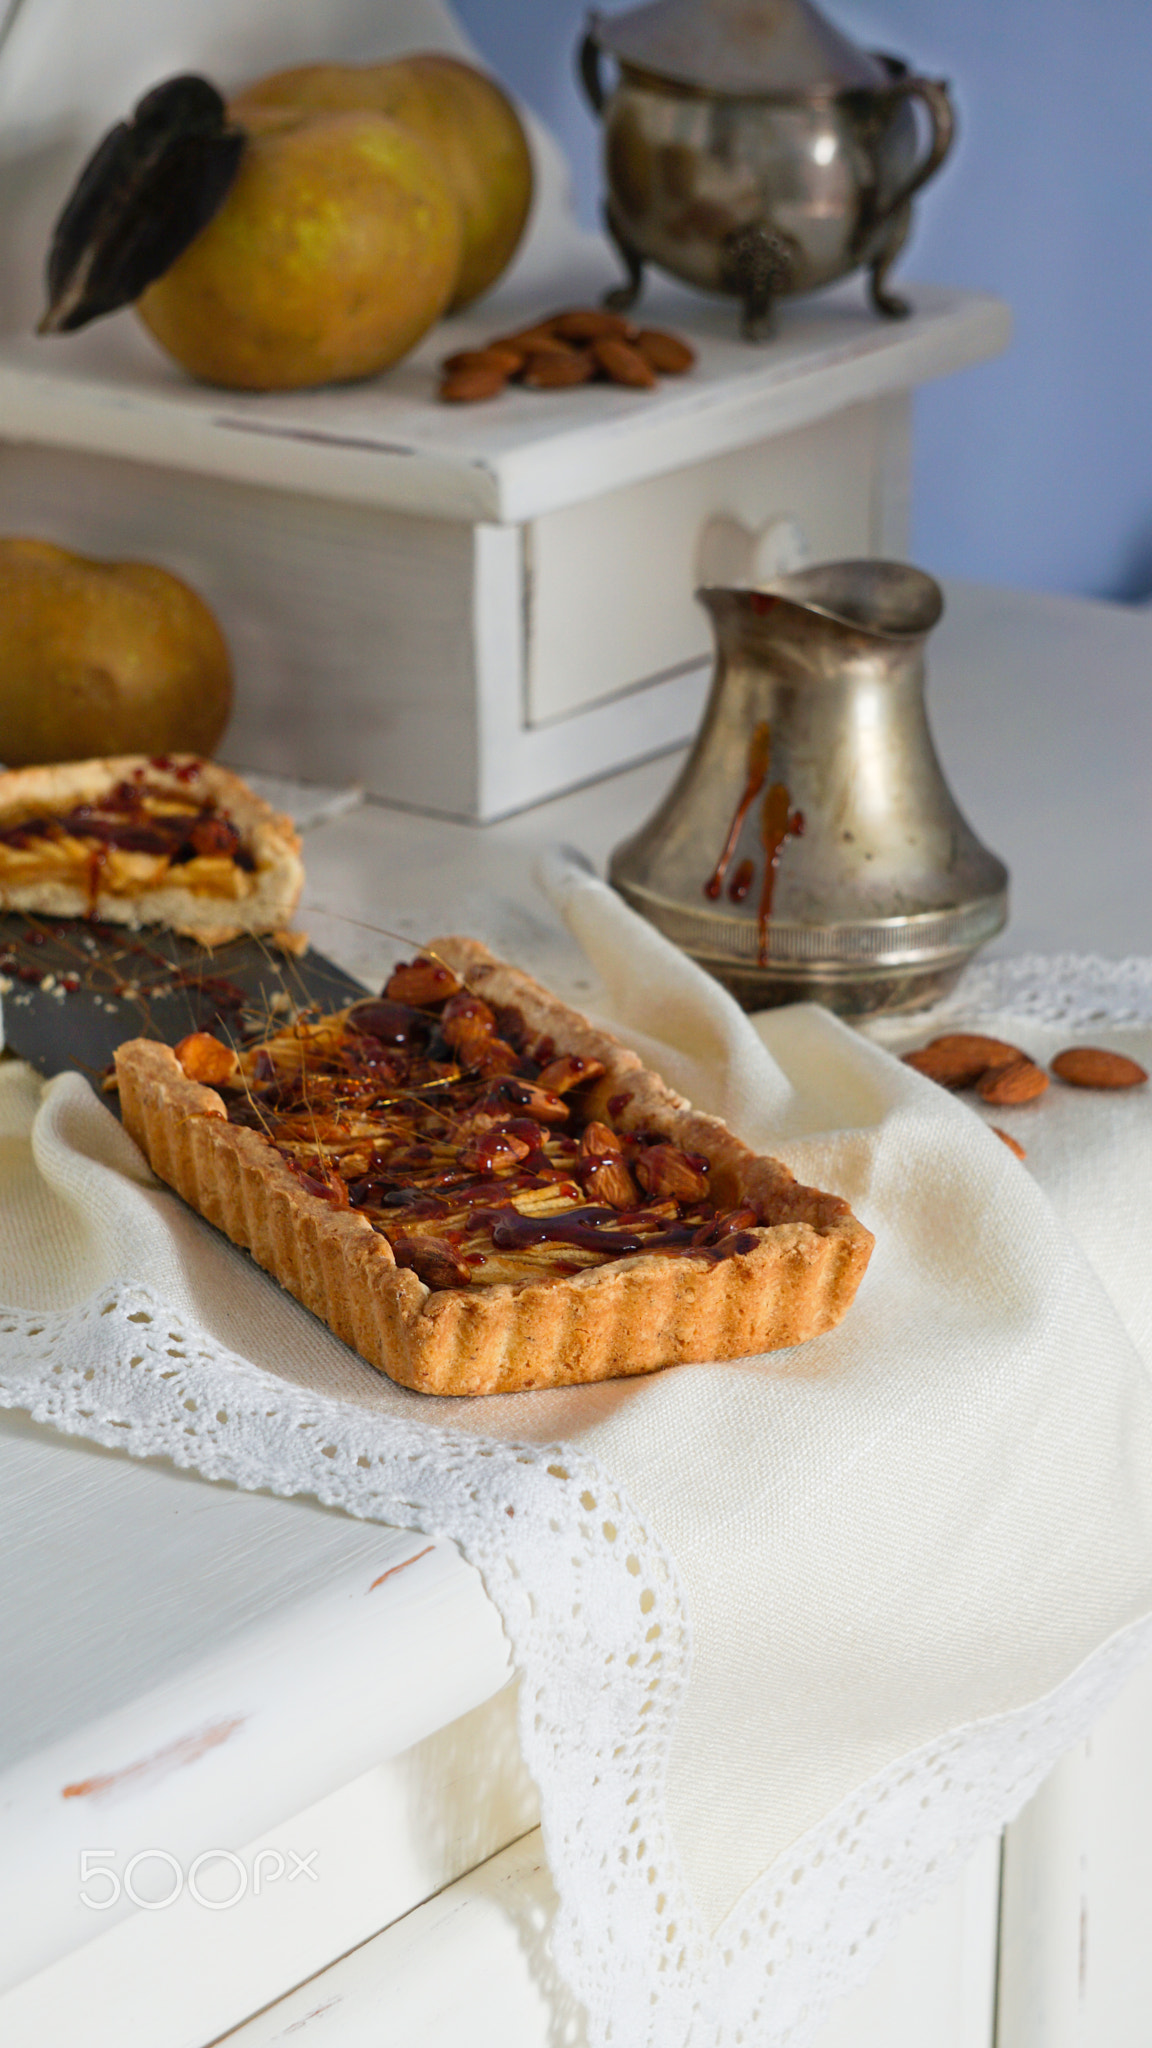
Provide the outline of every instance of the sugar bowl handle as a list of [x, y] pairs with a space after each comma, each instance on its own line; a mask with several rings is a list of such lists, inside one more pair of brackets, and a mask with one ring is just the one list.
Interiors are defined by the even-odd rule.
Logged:
[[928, 153], [885, 208], [882, 218], [892, 220], [935, 173], [948, 155], [955, 136], [955, 116], [945, 81], [912, 76], [894, 78], [888, 89], [893, 101], [901, 99], [919, 99], [927, 110], [932, 126], [932, 140]]

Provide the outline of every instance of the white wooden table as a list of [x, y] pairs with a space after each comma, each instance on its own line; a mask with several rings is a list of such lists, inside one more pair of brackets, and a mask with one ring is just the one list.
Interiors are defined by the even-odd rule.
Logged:
[[[235, 2027], [237, 2048], [313, 2035], [324, 2048], [405, 2048], [434, 2043], [546, 2048], [557, 2013], [544, 1939], [550, 1893], [537, 1835], [535, 1800], [517, 1755], [505, 1641], [477, 1578], [449, 1546], [349, 1521], [309, 1503], [242, 1494], [64, 1439], [13, 1414], [0, 1417], [0, 1515], [10, 1569], [0, 1576], [0, 1812], [0, 2040], [9, 2048], [203, 2048]], [[946, 772], [970, 820], [1013, 870], [1012, 920], [998, 950], [1152, 952], [1152, 617], [1075, 601], [958, 587], [931, 650], [930, 707]], [[1152, 1686], [1140, 1679], [1010, 1833], [1001, 1942], [999, 2048], [1146, 2048], [1152, 1981], [1138, 1935], [1152, 1917], [1152, 1745], [1142, 1740]], [[369, 803], [307, 834], [307, 920], [315, 942], [372, 983], [391, 949], [384, 928], [414, 941], [449, 929], [471, 930], [580, 1001], [592, 994], [588, 969], [531, 881], [537, 851], [560, 838], [598, 860], [653, 807], [676, 765], [668, 756], [493, 826], [474, 828]], [[1000, 1860], [993, 1843], [946, 1898], [911, 1922], [872, 1980], [825, 2027], [821, 2048], [991, 2048]], [[158, 1847], [186, 1873], [205, 1849], [229, 1849], [234, 1862], [200, 1867], [199, 1889], [226, 1898], [245, 1872], [247, 1895], [228, 1912], [183, 1897], [169, 1909], [147, 1910], [172, 1887], [171, 1860], [138, 1862], [131, 1878], [143, 1907], [122, 1892], [131, 1857]]]

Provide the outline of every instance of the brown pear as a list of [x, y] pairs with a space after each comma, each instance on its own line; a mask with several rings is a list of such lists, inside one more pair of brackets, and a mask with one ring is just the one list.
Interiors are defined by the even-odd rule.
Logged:
[[463, 234], [460, 270], [451, 304], [461, 307], [489, 288], [503, 272], [519, 244], [529, 213], [533, 187], [532, 163], [523, 126], [509, 98], [490, 77], [458, 59], [437, 53], [420, 53], [387, 63], [357, 67], [320, 63], [278, 73], [247, 86], [231, 103], [232, 114], [242, 122], [252, 107], [282, 105], [329, 109], [371, 108], [393, 119], [424, 143], [460, 205]]
[[36, 538], [0, 538], [0, 761], [13, 767], [115, 754], [189, 752], [211, 756], [226, 726], [232, 699], [232, 670], [227, 645], [211, 610], [186, 583], [162, 568], [147, 563], [94, 561]]
[[364, 378], [386, 369], [409, 351], [449, 304], [459, 271], [460, 208], [422, 141], [376, 110], [334, 112], [303, 107], [250, 108], [242, 116], [249, 137], [236, 179], [219, 211], [168, 271], [138, 300], [137, 311], [158, 342], [191, 374], [210, 383], [251, 390], [285, 390]]

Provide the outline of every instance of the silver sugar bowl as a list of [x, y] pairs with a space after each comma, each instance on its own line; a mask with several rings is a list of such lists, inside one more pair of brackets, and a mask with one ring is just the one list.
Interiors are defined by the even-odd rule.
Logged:
[[[912, 75], [900, 59], [858, 49], [806, 0], [658, 0], [622, 14], [590, 15], [579, 58], [585, 91], [604, 124], [605, 222], [627, 266], [628, 282], [606, 301], [621, 310], [636, 302], [646, 262], [691, 285], [740, 300], [745, 335], [752, 340], [769, 331], [774, 299], [824, 286], [868, 265], [873, 303], [887, 316], [900, 317], [909, 307], [887, 288], [887, 275], [909, 232], [912, 196], [936, 173], [952, 144], [953, 115], [945, 83]], [[927, 111], [932, 135], [925, 151], [918, 145], [915, 100]], [[617, 83], [609, 89], [601, 68], [605, 55], [617, 66]]]
[[1002, 929], [1007, 917], [1007, 870], [973, 833], [948, 788], [933, 746], [925, 709], [925, 641], [943, 612], [943, 594], [929, 575], [897, 562], [862, 560], [827, 563], [785, 575], [760, 588], [706, 588], [697, 594], [711, 615], [717, 646], [714, 680], [699, 734], [676, 783], [649, 822], [612, 854], [609, 877], [626, 900], [721, 981], [749, 1009], [809, 998], [850, 1016], [921, 1008], [948, 991], [975, 950]]

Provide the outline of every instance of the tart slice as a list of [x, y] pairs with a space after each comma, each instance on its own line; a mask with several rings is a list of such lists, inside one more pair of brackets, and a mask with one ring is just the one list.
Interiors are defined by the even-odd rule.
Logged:
[[122, 756], [0, 772], [0, 909], [56, 916], [86, 917], [129, 926], [162, 925], [213, 946], [246, 933], [278, 933], [290, 923], [303, 883], [300, 843], [290, 819], [274, 812], [234, 774], [197, 756]]
[[174, 1049], [139, 1039], [119, 1048], [117, 1070], [123, 1119], [159, 1174], [369, 1361], [402, 1385], [437, 1394], [475, 1395], [598, 1380], [795, 1346], [833, 1327], [851, 1304], [873, 1242], [841, 1198], [800, 1185], [781, 1163], [754, 1155], [716, 1119], [696, 1113], [620, 1043], [472, 940], [451, 938], [394, 972], [383, 993], [329, 1016], [302, 1019], [239, 1051], [199, 1032]]

